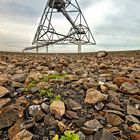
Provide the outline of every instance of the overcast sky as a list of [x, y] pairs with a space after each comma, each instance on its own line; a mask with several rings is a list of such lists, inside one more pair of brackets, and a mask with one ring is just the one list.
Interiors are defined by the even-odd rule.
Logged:
[[[140, 0], [78, 0], [80, 6], [85, 16], [87, 21], [97, 43], [97, 46], [83, 46], [81, 51], [86, 51], [109, 50], [127, 50], [140, 49]], [[27, 0], [29, 1], [21, 0], [0, 0], [0, 50], [13, 51], [21, 51], [25, 47], [31, 46], [31, 44], [41, 16], [47, 1], [48, 0]], [[77, 51], [77, 47], [66, 47], [62, 47], [51, 47], [50, 50], [52, 52], [64, 52], [68, 51], [73, 52]], [[40, 50], [43, 51], [45, 50]]]

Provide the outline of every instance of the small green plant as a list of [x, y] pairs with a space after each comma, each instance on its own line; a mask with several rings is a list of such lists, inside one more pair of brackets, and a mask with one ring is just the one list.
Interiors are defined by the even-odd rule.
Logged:
[[23, 89], [23, 91], [28, 92], [31, 88], [36, 86], [37, 82], [36, 80], [32, 80], [28, 85], [28, 86]]
[[59, 136], [57, 134], [51, 139], [54, 140], [59, 140]]
[[61, 136], [60, 140], [79, 140], [80, 139], [79, 135], [74, 133], [74, 131], [66, 131], [65, 130], [64, 135]]
[[40, 91], [40, 95], [50, 97], [48, 98], [52, 98], [54, 94], [53, 91], [53, 89], [51, 88], [46, 88], [48, 89], [43, 89]]
[[61, 96], [59, 95], [55, 96], [51, 101], [51, 102], [56, 101], [60, 101], [61, 100]]
[[61, 100], [61, 96], [59, 95], [57, 95], [54, 100], [56, 101], [60, 101]]
[[38, 81], [33, 80], [29, 83], [28, 87], [29, 89], [35, 86], [36, 86], [37, 82]]
[[65, 74], [55, 73], [49, 73], [51, 74], [44, 75], [41, 79], [41, 81], [47, 82], [49, 79], [64, 79], [65, 78]]

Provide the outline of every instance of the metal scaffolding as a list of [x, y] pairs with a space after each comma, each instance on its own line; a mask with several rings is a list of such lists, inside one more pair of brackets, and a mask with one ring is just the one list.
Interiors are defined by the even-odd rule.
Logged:
[[[33, 45], [32, 47], [28, 47], [23, 50], [24, 51], [36, 49], [37, 53], [39, 50], [39, 48], [46, 47], [46, 52], [48, 52], [48, 47], [51, 45], [78, 45], [78, 53], [82, 52], [81, 51], [81, 45], [95, 45], [96, 43], [94, 38], [90, 30], [86, 20], [83, 14], [77, 1], [78, 0], [72, 0], [74, 2], [71, 2], [71, 0], [49, 0], [48, 0], [45, 8], [43, 13], [39, 24], [34, 38], [32, 44]], [[61, 16], [63, 16], [68, 20], [71, 25], [71, 27], [68, 32], [67, 34], [64, 34], [56, 31], [58, 30], [54, 28], [52, 21], [52, 20], [58, 13], [60, 17], [60, 13], [62, 13]], [[68, 26], [66, 25], [61, 25], [64, 26]]]

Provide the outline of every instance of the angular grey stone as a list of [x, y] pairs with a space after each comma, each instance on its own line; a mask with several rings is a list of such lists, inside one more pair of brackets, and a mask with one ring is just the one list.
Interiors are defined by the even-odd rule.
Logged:
[[77, 102], [74, 100], [70, 98], [68, 100], [68, 105], [71, 110], [77, 110], [82, 109], [81, 105]]
[[130, 94], [134, 95], [132, 94], [140, 94], [140, 89], [134, 85], [131, 84], [127, 82], [124, 83], [123, 82], [120, 88], [120, 91], [123, 93]]
[[42, 103], [41, 105], [42, 109], [46, 112], [44, 113], [49, 113], [49, 105], [45, 104], [47, 103]]
[[31, 116], [35, 116], [37, 113], [37, 112], [41, 110], [41, 109], [40, 105], [31, 105], [33, 106], [29, 106], [29, 113]]
[[115, 139], [112, 133], [111, 133], [105, 129], [103, 129], [101, 130], [95, 134], [93, 140], [115, 140]]
[[90, 120], [84, 123], [84, 127], [85, 126], [88, 128], [90, 128], [94, 130], [94, 131], [98, 131], [99, 129], [103, 128], [103, 127], [98, 120], [94, 119], [92, 120]]
[[24, 82], [26, 78], [26, 74], [22, 73], [23, 74], [14, 74], [12, 77], [13, 80], [17, 82]]

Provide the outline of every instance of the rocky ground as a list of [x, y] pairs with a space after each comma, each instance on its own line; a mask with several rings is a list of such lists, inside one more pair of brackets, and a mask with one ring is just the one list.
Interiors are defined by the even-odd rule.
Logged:
[[98, 53], [97, 56], [91, 54], [78, 56], [79, 55], [38, 55], [0, 54], [0, 140], [53, 140], [57, 140], [57, 136], [62, 139], [62, 136], [66, 130], [72, 135], [72, 131], [75, 133], [73, 139], [64, 139], [68, 140], [140, 140], [140, 55], [136, 54], [129, 56], [113, 56], [102, 53]]

